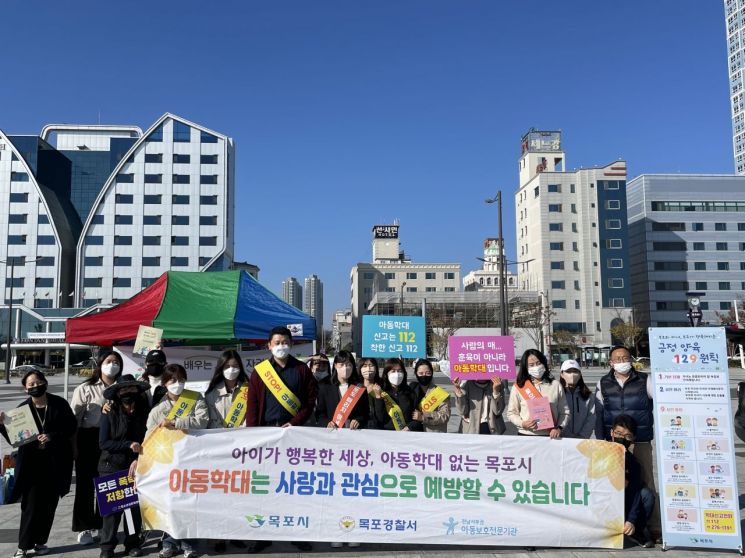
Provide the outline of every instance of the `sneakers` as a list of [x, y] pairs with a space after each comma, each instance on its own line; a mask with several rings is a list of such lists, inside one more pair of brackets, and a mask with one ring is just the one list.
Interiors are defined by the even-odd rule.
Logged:
[[34, 555], [36, 556], [40, 556], [45, 555], [49, 553], [49, 548], [45, 545], [41, 544], [43, 545], [35, 545], [34, 550]]
[[26, 558], [28, 555], [26, 550], [18, 549], [17, 549], [13, 556], [13, 558]]
[[197, 558], [197, 554], [196, 551], [192, 550], [188, 550], [184, 552], [183, 558]]
[[100, 552], [99, 558], [114, 558], [114, 551], [109, 549], [102, 549]]
[[158, 554], [159, 558], [172, 558], [176, 556], [177, 555], [177, 551], [175, 547], [170, 546], [168, 547], [164, 547]]
[[343, 547], [343, 543], [341, 542], [331, 542], [330, 544], [331, 548], [341, 548]]
[[94, 544], [94, 538], [92, 532], [89, 530], [84, 530], [79, 533], [77, 537], [77, 542], [81, 545], [85, 545], [83, 546]]
[[133, 547], [127, 550], [126, 549], [127, 555], [127, 556], [132, 557], [139, 557], [143, 554], [141, 548], [137, 547]]

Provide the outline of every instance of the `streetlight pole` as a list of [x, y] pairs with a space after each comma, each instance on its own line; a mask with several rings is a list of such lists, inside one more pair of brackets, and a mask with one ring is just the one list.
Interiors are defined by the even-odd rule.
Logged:
[[401, 286], [400, 297], [400, 315], [403, 316], [404, 314], [404, 288], [408, 282], [404, 281]]
[[[0, 260], [0, 263], [10, 264], [11, 273], [10, 276], [10, 298], [8, 308], [8, 325], [6, 349], [5, 368], [5, 383], [10, 384], [11, 341], [12, 331], [13, 292], [14, 282], [14, 269], [16, 257], [8, 257], [6, 261]], [[27, 260], [22, 255], [21, 257], [25, 263], [31, 263], [39, 260], [40, 256], [32, 260]]]
[[484, 201], [488, 204], [497, 203], [498, 211], [498, 236], [499, 262], [499, 276], [500, 286], [499, 290], [500, 298], [500, 331], [502, 336], [509, 335], [509, 326], [507, 322], [508, 316], [506, 305], [507, 305], [507, 295], [506, 286], [504, 253], [502, 219], [502, 193], [500, 189], [494, 198], [489, 198]]

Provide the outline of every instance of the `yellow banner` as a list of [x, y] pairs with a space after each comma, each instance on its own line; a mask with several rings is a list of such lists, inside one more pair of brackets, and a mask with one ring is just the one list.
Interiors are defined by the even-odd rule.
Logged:
[[438, 408], [439, 406], [449, 398], [449, 393], [444, 389], [438, 386], [429, 391], [421, 401], [419, 405], [420, 410], [424, 412], [431, 412]]
[[279, 377], [269, 360], [264, 360], [255, 366], [255, 371], [259, 373], [259, 377], [281, 405], [294, 417], [299, 410], [301, 405], [299, 400], [289, 389]]
[[179, 397], [167, 416], [167, 419], [172, 421], [178, 418], [184, 417], [189, 415], [200, 395], [198, 392], [189, 390], [184, 390]]
[[224, 421], [225, 428], [233, 428], [237, 425], [240, 425], [244, 421], [247, 409], [248, 385], [244, 384], [239, 388], [238, 392], [235, 396], [227, 416]]
[[381, 391], [381, 397], [384, 401], [388, 414], [392, 421], [396, 431], [399, 431], [406, 427], [406, 422], [405, 422], [402, 410], [391, 397], [388, 393]]

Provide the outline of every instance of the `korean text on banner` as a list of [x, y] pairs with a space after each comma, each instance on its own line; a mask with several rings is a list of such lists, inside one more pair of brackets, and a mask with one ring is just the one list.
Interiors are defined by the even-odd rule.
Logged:
[[144, 528], [164, 530], [176, 538], [286, 540], [526, 546], [586, 546], [622, 548], [624, 517], [624, 455], [622, 446], [599, 440], [557, 440], [459, 435], [455, 434], [351, 430], [255, 428], [185, 432], [160, 428], [147, 440], [138, 463], [137, 478]]
[[114, 473], [105, 475], [94, 479], [95, 491], [99, 510], [101, 516], [106, 516], [134, 506], [138, 504], [138, 496], [135, 490], [134, 481], [129, 475], [128, 469]]
[[362, 355], [366, 357], [385, 358], [422, 358], [426, 356], [426, 341], [425, 318], [417, 316], [390, 316], [364, 315], [363, 319], [362, 334]]
[[451, 379], [459, 378], [463, 380], [485, 380], [496, 376], [506, 379], [516, 379], [515, 362], [514, 338], [510, 336], [450, 336], [448, 340], [448, 349]]
[[734, 438], [725, 333], [723, 328], [649, 328], [651, 367], [654, 389], [654, 418], [663, 539], [666, 547], [740, 549], [741, 543], [738, 491], [734, 457]]

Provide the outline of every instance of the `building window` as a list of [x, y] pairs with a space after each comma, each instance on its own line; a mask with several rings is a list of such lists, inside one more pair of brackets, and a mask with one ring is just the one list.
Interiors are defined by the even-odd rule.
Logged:
[[623, 268], [623, 260], [619, 258], [611, 258], [607, 260], [607, 267], [611, 269], [618, 269]]
[[55, 262], [55, 258], [50, 256], [46, 256], [48, 257], [43, 257], [36, 261], [35, 264], [38, 267], [43, 266], [47, 267], [54, 266]]
[[115, 224], [126, 225], [131, 225], [133, 222], [133, 216], [131, 215], [130, 215], [119, 214], [115, 215]]
[[189, 225], [189, 216], [185, 215], [172, 215], [172, 225]]
[[50, 277], [45, 277], [43, 278], [37, 278], [35, 282], [35, 286], [37, 287], [44, 288], [49, 288], [53, 287], [54, 282], [54, 278]]
[[719, 290], [730, 290], [730, 282], [719, 281], [718, 286]]
[[374, 277], [374, 273], [370, 272], [364, 272], [363, 275], [363, 279], [368, 280], [372, 280]]
[[144, 204], [161, 204], [161, 195], [159, 194], [145, 194], [144, 197]]
[[88, 256], [84, 258], [84, 265], [87, 267], [99, 267], [103, 265], [103, 257], [101, 256], [92, 257]]
[[25, 239], [27, 239], [26, 235], [8, 235], [8, 244], [11, 245], [25, 245], [27, 240]]
[[190, 142], [191, 130], [190, 126], [178, 121], [173, 121], [173, 141], [177, 143], [181, 143]]
[[199, 266], [202, 267], [207, 266], [211, 258], [209, 257], [199, 257]]
[[621, 221], [618, 219], [607, 219], [605, 223], [606, 229], [612, 230], [621, 229]]
[[118, 184], [129, 183], [134, 183], [134, 174], [132, 173], [125, 174], [123, 173], [119, 173], [116, 177], [116, 183]]
[[154, 267], [156, 266], [160, 266], [160, 258], [161, 257], [158, 256], [154, 257], [143, 257], [142, 260], [142, 265], [145, 266], [150, 266]]
[[739, 222], [738, 225], [738, 231], [745, 231], [745, 222]]
[[565, 262], [563, 261], [551, 261], [550, 265], [550, 269], [553, 270], [561, 270], [565, 269]]
[[454, 280], [455, 278], [455, 273], [451, 272], [445, 272], [444, 275], [445, 280]]
[[91, 221], [92, 224], [103, 224], [105, 223], [105, 219], [104, 215], [100, 214], [96, 214], [98, 215], [94, 215]]
[[206, 132], [202, 131], [200, 135], [200, 140], [202, 144], [213, 143], [217, 143], [219, 139], [215, 136]]
[[661, 291], [665, 290], [674, 291], [684, 291], [688, 290], [688, 286], [687, 282], [683, 281], [659, 281], [655, 283], [655, 290]]
[[189, 244], [189, 237], [187, 236], [172, 236], [171, 239], [171, 245], [174, 246], [188, 246]]
[[538, 186], [537, 185], [534, 189], [534, 197], [539, 197], [540, 191], [540, 187]]
[[86, 287], [101, 287], [102, 285], [102, 278], [100, 277], [88, 277], [84, 278], [83, 286]]
[[697, 271], [706, 271], [707, 266], [706, 262], [694, 262], [694, 270]]
[[186, 174], [173, 174], [172, 176], [172, 180], [173, 184], [189, 184], [190, 182], [190, 175]]
[[113, 262], [114, 260], [114, 266], [117, 267], [131, 267], [132, 263], [132, 257], [115, 256]]
[[731, 302], [727, 301], [723, 302], [720, 302], [719, 304], [719, 308], [720, 310], [724, 310], [726, 311], [731, 309]]
[[625, 307], [625, 299], [623, 298], [610, 298], [609, 301], [609, 306], [614, 308]]
[[556, 232], [561, 232], [563, 229], [563, 224], [561, 223], [549, 223], [549, 231]]
[[190, 155], [188, 154], [180, 154], [174, 153], [173, 156], [173, 163], [180, 164], [189, 164], [190, 162]]
[[200, 205], [217, 205], [217, 195], [213, 195], [209, 196], [205, 195], [201, 195], [203, 196], [200, 196]]
[[29, 180], [29, 175], [25, 172], [17, 172], [13, 171], [15, 172], [11, 172], [11, 181], [20, 182], [28, 182]]
[[216, 246], [217, 244], [217, 237], [215, 236], [200, 236], [199, 239], [199, 245], [202, 246]]
[[200, 225], [217, 225], [217, 216], [200, 216]]
[[609, 210], [620, 210], [621, 206], [620, 204], [620, 200], [606, 200], [606, 209]]
[[413, 293], [418, 291], [417, 287], [407, 287], [406, 289], [406, 293], [407, 292]]
[[685, 223], [679, 222], [652, 222], [652, 231], [667, 231], [680, 232], [686, 230]]
[[29, 194], [27, 193], [12, 193], [14, 192], [10, 193], [10, 202], [13, 203], [24, 203], [28, 202], [28, 198]]
[[578, 252], [578, 243], [577, 241], [573, 241], [572, 244], [572, 248], [574, 252]]
[[570, 184], [570, 193], [573, 194], [575, 193], [575, 184]]
[[148, 287], [154, 283], [157, 279], [158, 278], [145, 278], [143, 277], [141, 281], [141, 288], [145, 288]]
[[162, 174], [145, 174], [145, 180], [144, 178], [145, 183], [158, 183], [158, 184], [162, 183]]
[[162, 153], [146, 153], [145, 156], [145, 163], [162, 163], [163, 161], [163, 157]]
[[608, 287], [611, 288], [623, 288], [624, 286], [624, 282], [623, 278], [609, 278], [608, 281]]
[[172, 204], [175, 205], [188, 205], [190, 197], [187, 195], [173, 195], [172, 198]]
[[417, 279], [417, 273], [415, 272], [407, 272], [406, 277], [406, 279]]
[[10, 214], [9, 217], [9, 223], [12, 224], [26, 224], [27, 222], [28, 215], [26, 214]]
[[52, 235], [38, 235], [37, 238], [37, 244], [40, 245], [55, 245], [55, 237]]
[[200, 163], [203, 164], [217, 164], [218, 162], [218, 155], [214, 154], [215, 155], [201, 155], [200, 158]]
[[548, 187], [548, 192], [551, 193], [561, 193], [561, 185], [557, 184], [549, 184]]
[[619, 182], [617, 181], [601, 181], [604, 185], [604, 189], [607, 190], [618, 190], [620, 189]]
[[720, 271], [729, 271], [730, 267], [728, 262], [717, 262], [717, 270]]
[[115, 287], [131, 287], [131, 278], [120, 278], [114, 277], [112, 282], [112, 286]]
[[695, 286], [694, 289], [697, 290], [702, 290], [704, 291], [708, 289], [708, 283], [705, 281], [697, 281], [699, 282], [695, 282]]
[[118, 204], [133, 204], [133, 194], [116, 194], [115, 197], [115, 203]]
[[563, 251], [563, 242], [551, 242], [549, 246], [550, 246], [550, 250], [559, 251]]
[[48, 215], [44, 214], [39, 214], [38, 217], [38, 224], [48, 224], [50, 223]]
[[428, 280], [433, 280], [436, 278], [436, 274], [433, 272], [426, 272], [425, 275], [425, 279]]
[[551, 281], [551, 288], [553, 289], [557, 289], [561, 290], [565, 289], [565, 281], [563, 280], [553, 280], [555, 281]]
[[703, 242], [694, 242], [693, 245], [693, 250], [696, 251], [701, 251], [705, 250], [705, 243]]
[[575, 309], [578, 310], [580, 309], [580, 301], [578, 300], [576, 300], [574, 301], [575, 305]]
[[91, 235], [93, 236], [88, 236], [86, 240], [86, 244], [91, 246], [96, 245], [103, 245], [103, 236], [97, 235]]
[[217, 184], [218, 182], [218, 175], [214, 174], [212, 175], [200, 175], [200, 184], [204, 185], [207, 184]]
[[132, 243], [132, 236], [120, 235], [115, 235], [114, 238], [114, 245], [131, 245]]
[[144, 215], [143, 218], [143, 225], [161, 225], [161, 216], [159, 215]]
[[426, 287], [425, 290], [425, 292], [436, 292], [436, 287]]
[[574, 280], [574, 289], [578, 291], [580, 290], [580, 284], [579, 280]]
[[455, 288], [453, 287], [444, 287], [444, 292], [455, 292]]
[[11, 277], [6, 277], [5, 280], [5, 284], [6, 288], [12, 287], [16, 288], [17, 287], [24, 287], [25, 281], [26, 280], [22, 277], [14, 277], [11, 281]]
[[716, 250], [719, 251], [727, 251], [728, 249], [728, 243], [726, 242], [717, 242], [716, 245]]
[[606, 242], [606, 248], [611, 249], [621, 249], [622, 247], [622, 240], [620, 239], [607, 239]]
[[549, 204], [548, 207], [548, 211], [551, 212], [562, 212], [562, 204]]
[[704, 224], [701, 222], [696, 222], [692, 223], [692, 230], [696, 232], [700, 232], [704, 231]]
[[163, 124], [153, 131], [147, 138], [148, 143], [149, 142], [162, 142], [163, 140]]
[[727, 229], [727, 224], [725, 223], [715, 223], [715, 231], [726, 231]]
[[395, 278], [395, 273], [391, 272], [386, 272], [384, 276], [386, 280], [394, 280]]
[[159, 236], [143, 236], [143, 245], [146, 246], [151, 246], [160, 245], [161, 243], [161, 237]]
[[672, 241], [670, 242], [653, 242], [652, 246], [654, 251], [686, 251], [686, 242], [676, 242]]
[[553, 300], [551, 304], [553, 309], [566, 309], [566, 301], [564, 300]]
[[189, 263], [189, 261], [188, 257], [171, 257], [171, 267], [188, 267]]

